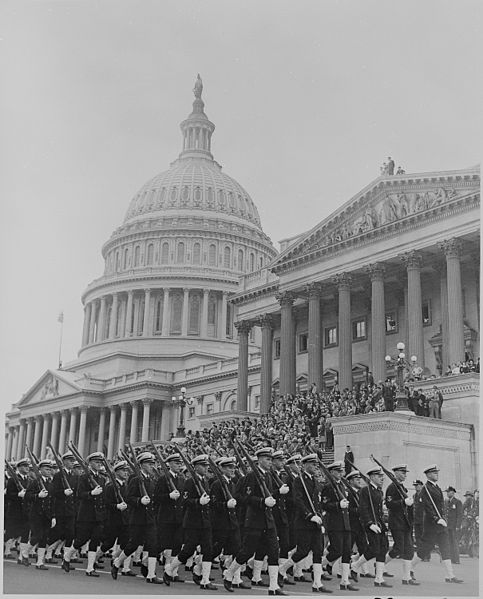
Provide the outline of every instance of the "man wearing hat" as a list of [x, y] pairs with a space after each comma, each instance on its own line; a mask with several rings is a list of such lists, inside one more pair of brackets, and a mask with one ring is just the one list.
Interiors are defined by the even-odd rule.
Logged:
[[197, 565], [193, 570], [193, 581], [198, 584], [202, 590], [215, 590], [216, 588], [210, 581], [213, 550], [213, 540], [211, 518], [209, 504], [211, 500], [209, 493], [209, 487], [207, 477], [209, 463], [207, 454], [197, 456], [191, 460], [197, 479], [189, 478], [186, 482], [182, 498], [185, 508], [183, 519], [183, 528], [184, 544], [178, 555], [174, 557], [171, 563], [165, 566], [163, 578], [168, 586], [173, 579], [175, 571], [181, 564], [185, 564], [194, 554], [198, 545], [200, 546], [202, 555], [201, 572], [197, 571]]
[[[273, 495], [276, 501], [274, 508], [272, 509], [276, 526], [279, 545], [279, 566], [287, 561], [290, 547], [289, 532], [289, 506], [291, 507], [289, 500], [291, 490], [287, 473], [283, 470], [284, 464], [284, 454], [283, 450], [275, 450], [272, 455], [272, 466], [270, 471], [274, 490]], [[295, 583], [287, 579], [283, 582], [290, 585]]]
[[445, 501], [445, 519], [448, 525], [448, 532], [450, 548], [451, 560], [453, 564], [460, 564], [459, 547], [459, 541], [463, 516], [463, 508], [462, 503], [455, 495], [457, 490], [453, 487], [449, 485], [445, 492], [447, 493], [447, 497]]
[[421, 493], [422, 504], [424, 512], [424, 523], [422, 543], [420, 548], [418, 548], [417, 553], [412, 562], [413, 571], [417, 563], [425, 557], [429, 555], [434, 546], [437, 545], [441, 555], [441, 559], [446, 571], [445, 581], [449, 583], [462, 583], [463, 581], [455, 576], [452, 567], [448, 533], [447, 528], [447, 522], [444, 518], [444, 499], [443, 492], [438, 485], [439, 470], [436, 464], [432, 464], [424, 470], [427, 480]]
[[154, 501], [155, 482], [154, 478], [155, 456], [151, 453], [146, 451], [139, 454], [136, 458], [140, 468], [140, 476], [132, 476], [128, 482], [126, 494], [126, 502], [129, 507], [129, 538], [125, 547], [113, 562], [111, 569], [112, 578], [116, 579], [119, 568], [123, 565], [127, 557], [132, 555], [136, 550], [138, 546], [143, 546], [143, 565], [142, 570], [147, 583], [162, 584], [163, 580], [156, 576], [156, 566], [158, 550], [156, 523], [156, 515]]
[[[414, 535], [417, 551], [422, 543], [424, 510], [421, 495], [423, 487], [423, 482], [417, 478], [413, 483], [415, 490], [413, 497], [413, 515]], [[429, 561], [429, 557], [425, 557], [423, 561]]]
[[295, 515], [294, 526], [297, 549], [290, 559], [280, 566], [279, 570], [281, 577], [285, 579], [287, 570], [304, 560], [311, 550], [313, 554], [313, 592], [329, 593], [333, 592], [324, 587], [322, 581], [322, 560], [323, 542], [322, 509], [321, 497], [322, 489], [320, 484], [315, 477], [318, 462], [317, 455], [313, 453], [305, 456], [301, 460], [303, 469], [299, 477], [295, 479], [293, 484], [294, 490]]
[[394, 542], [393, 546], [388, 553], [386, 557], [386, 564], [392, 559], [398, 558], [402, 558], [402, 568], [403, 572], [402, 581], [403, 585], [410, 585], [415, 586], [420, 584], [411, 577], [411, 561], [414, 555], [414, 549], [412, 539], [412, 528], [413, 516], [412, 512], [413, 498], [409, 496], [408, 491], [404, 485], [408, 470], [407, 464], [399, 464], [391, 467], [398, 484], [397, 485], [393, 482], [387, 487], [385, 500], [389, 515], [388, 523]]
[[361, 525], [367, 533], [368, 545], [364, 554], [354, 563], [352, 567], [355, 572], [359, 572], [359, 568], [367, 561], [376, 558], [376, 575], [373, 586], [391, 588], [391, 585], [385, 582], [383, 578], [386, 554], [388, 549], [387, 530], [383, 517], [383, 493], [382, 488], [384, 477], [382, 470], [378, 467], [374, 467], [367, 471], [367, 475], [369, 478], [369, 484], [360, 490], [360, 504], [359, 508], [360, 512]]
[[53, 488], [52, 480], [53, 472], [53, 466], [51, 461], [46, 459], [39, 462], [38, 467], [41, 475], [39, 479], [35, 478], [30, 480], [25, 495], [25, 500], [31, 504], [29, 513], [30, 535], [30, 547], [37, 545], [37, 560], [36, 569], [41, 570], [48, 570], [44, 563], [46, 551], [48, 536], [50, 529], [55, 526]]
[[[178, 555], [182, 545], [183, 540], [182, 535], [183, 505], [182, 497], [185, 487], [185, 479], [181, 472], [183, 465], [181, 457], [177, 452], [166, 457], [165, 461], [168, 468], [168, 477], [163, 474], [157, 481], [155, 489], [155, 502], [158, 507], [157, 521], [158, 523], [158, 531], [159, 551], [164, 553], [165, 561], [165, 565], [169, 565], [174, 556]], [[177, 576], [175, 571], [174, 579], [176, 582]]]
[[[362, 528], [359, 515], [360, 491], [363, 485], [363, 480], [359, 470], [353, 470], [345, 477], [350, 486], [351, 490], [348, 494], [349, 508], [349, 517], [351, 532], [351, 543], [357, 547], [358, 556], [363, 555], [366, 550], [368, 542], [366, 531]], [[364, 572], [360, 574], [363, 577], [375, 578], [373, 574], [368, 573], [365, 569], [363, 563], [362, 568]], [[350, 577], [357, 582], [357, 573], [351, 571]]]
[[20, 545], [19, 562], [26, 566], [30, 565], [29, 558], [29, 528], [27, 504], [25, 500], [26, 491], [29, 481], [28, 474], [30, 466], [30, 461], [26, 458], [18, 461], [16, 467], [17, 473], [17, 477], [23, 489], [19, 490], [13, 478], [9, 478], [7, 482], [5, 493], [6, 514], [5, 515], [5, 535], [6, 541], [4, 555], [6, 559], [12, 559], [13, 557], [10, 552], [16, 538], [20, 538]]

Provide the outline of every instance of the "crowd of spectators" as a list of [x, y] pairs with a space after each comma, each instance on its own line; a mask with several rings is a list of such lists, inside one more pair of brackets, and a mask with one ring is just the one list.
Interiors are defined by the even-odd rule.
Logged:
[[480, 373], [480, 358], [478, 358], [476, 362], [472, 359], [468, 358], [463, 361], [449, 365], [447, 367], [445, 374], [445, 376], [451, 376], [470, 373]]

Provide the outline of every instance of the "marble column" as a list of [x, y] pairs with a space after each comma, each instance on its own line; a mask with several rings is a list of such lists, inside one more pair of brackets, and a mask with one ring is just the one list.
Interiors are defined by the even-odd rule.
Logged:
[[267, 314], [260, 317], [259, 324], [261, 328], [262, 337], [261, 354], [260, 396], [260, 414], [267, 414], [270, 408], [272, 395], [272, 356], [273, 334], [273, 321], [271, 315]]
[[107, 300], [106, 296], [101, 296], [100, 308], [99, 319], [97, 335], [97, 341], [100, 342], [104, 340], [106, 336], [106, 319], [107, 307], [106, 300]]
[[118, 445], [118, 449], [124, 449], [125, 438], [126, 434], [126, 421], [128, 403], [124, 403], [120, 405], [120, 415], [119, 432]]
[[13, 436], [11, 453], [11, 457], [12, 459], [16, 459], [19, 443], [19, 428], [20, 427], [17, 426], [13, 427]]
[[440, 264], [436, 269], [440, 278], [440, 290], [441, 312], [441, 331], [442, 335], [441, 344], [441, 360], [442, 374], [444, 375], [448, 366], [450, 363], [448, 356], [449, 325], [448, 308], [448, 290], [447, 281], [446, 264]]
[[109, 339], [116, 339], [117, 334], [118, 310], [119, 306], [118, 293], [114, 293], [112, 297], [112, 303], [110, 319], [109, 328]]
[[170, 299], [170, 288], [164, 288], [163, 293], [164, 291], [163, 305], [162, 328], [162, 336], [169, 336], [170, 311], [170, 305], [169, 307]]
[[320, 283], [313, 283], [306, 286], [306, 291], [308, 295], [308, 389], [314, 382], [318, 391], [322, 391], [323, 373], [322, 338], [321, 331], [321, 303], [320, 299], [321, 287]]
[[150, 408], [152, 401], [151, 399], [143, 399], [143, 410], [142, 433], [142, 437], [140, 441], [145, 442], [149, 440], [149, 435], [150, 413]]
[[28, 417], [27, 420], [27, 430], [26, 434], [25, 445], [29, 447], [29, 449], [32, 449], [32, 444], [33, 424], [34, 422], [32, 417]]
[[208, 335], [207, 331], [208, 325], [208, 311], [209, 295], [210, 289], [203, 289], [203, 293], [202, 310], [201, 319], [200, 336], [204, 338]]
[[108, 435], [108, 447], [107, 458], [112, 460], [114, 449], [114, 445], [116, 426], [116, 412], [117, 406], [110, 406], [109, 430]]
[[87, 303], [84, 308], [84, 322], [82, 340], [82, 346], [88, 345], [89, 341], [90, 320], [91, 314], [91, 304]]
[[102, 452], [103, 450], [105, 434], [106, 418], [106, 410], [103, 406], [99, 411], [99, 426], [98, 433], [97, 446], [96, 450]]
[[65, 452], [66, 446], [67, 425], [68, 411], [66, 410], [62, 410], [61, 415], [61, 422], [59, 439], [58, 450], [61, 454]]
[[59, 441], [57, 440], [58, 434], [59, 416], [59, 412], [54, 412], [52, 415], [52, 422], [50, 438], [50, 442], [56, 451], [59, 451], [57, 443]]
[[221, 339], [225, 340], [227, 335], [226, 333], [227, 329], [227, 303], [228, 293], [225, 291], [222, 292], [221, 309], [221, 330], [219, 336]]
[[463, 305], [460, 258], [462, 250], [462, 243], [460, 239], [452, 238], [441, 243], [440, 247], [446, 256], [447, 276], [448, 320], [448, 361], [450, 364], [457, 363], [464, 361], [465, 355]]
[[248, 336], [252, 325], [247, 321], [241, 321], [234, 324], [238, 331], [238, 341], [239, 353], [238, 368], [237, 391], [237, 409], [240, 411], [247, 411], [248, 389]]
[[79, 434], [78, 449], [80, 454], [83, 455], [85, 450], [86, 429], [87, 421], [87, 416], [88, 406], [82, 405], [80, 408], [80, 413]]
[[172, 415], [173, 411], [172, 407], [169, 402], [165, 401], [162, 406], [161, 429], [161, 440], [168, 440], [170, 436]]
[[74, 409], [71, 409], [70, 419], [69, 434], [69, 442], [73, 442], [74, 443], [76, 442], [77, 424], [77, 409], [73, 408]]
[[385, 308], [384, 285], [384, 266], [380, 264], [372, 264], [367, 267], [366, 271], [371, 281], [371, 358], [373, 378], [375, 382], [384, 381], [386, 377], [386, 367], [385, 363], [386, 349], [386, 327]]
[[9, 427], [8, 430], [6, 446], [6, 457], [7, 461], [12, 459], [12, 454], [13, 434], [13, 427]]
[[41, 425], [42, 417], [40, 416], [36, 416], [35, 419], [35, 424], [34, 439], [32, 451], [38, 457], [39, 457], [41, 438]]
[[182, 333], [181, 331], [182, 336], [187, 336], [188, 332], [188, 324], [189, 302], [189, 288], [184, 288], [183, 306], [182, 313]]
[[150, 325], [151, 291], [150, 289], [145, 289], [144, 311], [143, 326], [143, 336], [146, 337], [152, 335], [152, 330], [150, 330]]
[[346, 388], [352, 389], [352, 341], [351, 318], [351, 276], [347, 273], [340, 273], [334, 277], [334, 282], [337, 286], [338, 292], [338, 337], [339, 351], [338, 362], [339, 374], [338, 378], [339, 388], [342, 390]]
[[424, 344], [424, 338], [422, 314], [421, 268], [422, 258], [420, 254], [414, 251], [410, 251], [401, 256], [401, 258], [407, 269], [408, 287], [408, 347], [407, 358], [410, 359], [413, 355], [417, 357], [417, 365], [423, 368], [425, 367]]
[[131, 417], [130, 436], [130, 440], [131, 444], [137, 442], [137, 434], [138, 412], [139, 404], [136, 400], [131, 403], [132, 410]]
[[17, 461], [23, 457], [25, 450], [25, 434], [26, 430], [25, 423], [25, 419], [20, 419], [20, 423], [19, 434], [17, 449], [15, 458]]
[[133, 303], [133, 290], [128, 290], [127, 301], [126, 315], [125, 328], [125, 336], [127, 337], [132, 336], [133, 332], [132, 325]]
[[280, 395], [293, 394], [296, 392], [295, 333], [295, 327], [293, 309], [294, 297], [292, 293], [288, 292], [283, 292], [276, 296], [281, 306], [281, 328], [280, 351]]
[[95, 338], [96, 328], [95, 330], [97, 311], [97, 304], [98, 304], [97, 300], [94, 300], [90, 302], [91, 309], [91, 313], [89, 327], [89, 344], [91, 344], [95, 342]]

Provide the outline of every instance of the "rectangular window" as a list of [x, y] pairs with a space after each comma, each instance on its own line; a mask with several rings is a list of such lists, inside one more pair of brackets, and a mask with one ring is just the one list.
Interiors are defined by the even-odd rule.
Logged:
[[308, 348], [308, 335], [307, 333], [303, 333], [298, 336], [298, 352], [300, 353], [307, 352]]
[[337, 335], [337, 326], [332, 326], [334, 327], [329, 327], [324, 329], [324, 343], [325, 347], [327, 347], [336, 346], [338, 342]]
[[275, 339], [274, 342], [274, 355], [275, 359], [279, 359], [280, 357], [280, 339]]
[[430, 326], [432, 323], [431, 307], [430, 300], [424, 300], [422, 304], [422, 316], [423, 326]]
[[359, 318], [359, 319], [352, 321], [352, 337], [353, 341], [357, 341], [366, 339], [366, 322], [365, 318]]
[[195, 409], [194, 407], [190, 407], [189, 410], [188, 414], [188, 418], [193, 418], [195, 414]]
[[207, 404], [206, 409], [206, 413], [209, 414], [213, 414], [214, 406], [214, 405], [212, 402], [211, 404]]
[[386, 333], [394, 333], [398, 331], [398, 327], [397, 318], [396, 312], [390, 312], [385, 314], [385, 321]]

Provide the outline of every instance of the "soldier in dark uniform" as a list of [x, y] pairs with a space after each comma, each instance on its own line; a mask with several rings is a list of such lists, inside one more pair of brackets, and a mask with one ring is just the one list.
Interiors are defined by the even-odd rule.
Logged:
[[376, 576], [374, 582], [374, 586], [391, 588], [392, 586], [385, 582], [383, 577], [386, 553], [388, 549], [387, 530], [383, 517], [383, 493], [382, 488], [384, 477], [384, 473], [377, 467], [373, 467], [366, 473], [370, 480], [369, 484], [360, 490], [360, 503], [359, 507], [361, 524], [367, 534], [368, 541], [368, 545], [364, 554], [354, 563], [352, 567], [355, 572], [358, 572], [363, 563], [376, 557]]
[[142, 480], [137, 476], [131, 477], [128, 483], [126, 495], [126, 502], [129, 507], [129, 539], [124, 549], [114, 561], [111, 567], [111, 576], [117, 580], [118, 569], [123, 565], [126, 558], [134, 553], [138, 546], [142, 545], [144, 550], [144, 560], [147, 560], [147, 568], [144, 562], [143, 567], [147, 583], [162, 584], [163, 580], [156, 576], [156, 565], [158, 550], [156, 523], [156, 510], [154, 500], [156, 483], [154, 479], [155, 456], [149, 452], [143, 452], [137, 456], [137, 461], [140, 467]]
[[[272, 458], [272, 465], [271, 472], [274, 491], [273, 495], [276, 501], [274, 508], [272, 509], [276, 526], [279, 545], [279, 565], [283, 565], [287, 560], [290, 547], [289, 538], [289, 531], [288, 498], [291, 490], [290, 483], [287, 473], [283, 470], [284, 464], [284, 454], [282, 450], [273, 451]], [[283, 583], [290, 585], [295, 584], [286, 577]]]
[[211, 499], [209, 493], [209, 486], [206, 478], [209, 464], [207, 455], [203, 454], [195, 457], [191, 462], [203, 493], [198, 492], [197, 484], [193, 478], [189, 478], [186, 482], [183, 494], [183, 503], [185, 507], [183, 522], [184, 545], [178, 555], [174, 557], [171, 563], [165, 566], [163, 578], [168, 586], [173, 579], [175, 570], [182, 564], [186, 564], [187, 560], [195, 553], [196, 547], [200, 545], [202, 557], [201, 570], [201, 576], [193, 571], [193, 578], [195, 582], [200, 584], [200, 588], [204, 590], [214, 590], [218, 588], [210, 582], [210, 578], [213, 550], [211, 517], [209, 505]]
[[403, 585], [420, 585], [411, 576], [411, 561], [414, 555], [414, 550], [412, 538], [412, 522], [413, 516], [412, 512], [413, 498], [408, 496], [408, 491], [404, 485], [408, 470], [406, 464], [399, 464], [391, 468], [399, 484], [399, 488], [406, 497], [404, 499], [396, 486], [392, 481], [386, 490], [385, 500], [389, 515], [388, 523], [394, 542], [392, 547], [386, 557], [386, 563], [395, 558], [401, 558], [402, 562], [403, 576], [402, 581]]
[[25, 498], [27, 486], [30, 480], [28, 476], [30, 465], [30, 461], [26, 458], [18, 461], [16, 466], [18, 479], [24, 490], [19, 490], [12, 477], [8, 479], [6, 487], [5, 499], [7, 506], [5, 517], [5, 534], [6, 538], [5, 555], [6, 559], [11, 558], [10, 549], [13, 546], [15, 539], [20, 539], [18, 562], [26, 566], [30, 565], [29, 556], [29, 535], [28, 504]]
[[[295, 516], [295, 506], [293, 494], [293, 482], [301, 468], [301, 462], [302, 456], [299, 452], [286, 459], [285, 468], [287, 475], [288, 483], [292, 490], [286, 497], [286, 502], [289, 521], [289, 555], [293, 554], [296, 550], [296, 542], [294, 526]], [[294, 582], [306, 582], [303, 571], [303, 562], [293, 566]]]
[[65, 572], [70, 572], [70, 562], [75, 550], [79, 550], [89, 540], [88, 549], [86, 575], [90, 577], [98, 577], [99, 575], [95, 570], [97, 550], [102, 538], [106, 513], [103, 494], [105, 480], [100, 471], [104, 457], [101, 452], [94, 452], [86, 458], [93, 481], [92, 484], [85, 473], [79, 477], [77, 489], [79, 504], [77, 517], [75, 538], [72, 547], [64, 547], [64, 559], [61, 565]]
[[49, 460], [41, 460], [38, 465], [42, 480], [35, 478], [30, 481], [27, 487], [25, 498], [30, 505], [29, 513], [30, 535], [30, 545], [33, 546], [37, 545], [37, 560], [36, 569], [41, 570], [47, 570], [48, 568], [44, 563], [49, 532], [55, 524], [54, 511], [54, 502], [52, 476], [54, 471], [52, 462]]
[[412, 566], [413, 571], [417, 562], [422, 560], [425, 556], [429, 555], [435, 544], [439, 547], [442, 562], [446, 570], [446, 576], [445, 581], [449, 583], [462, 583], [463, 581], [455, 576], [453, 571], [447, 526], [447, 522], [444, 518], [444, 498], [443, 493], [437, 483], [439, 475], [439, 470], [436, 464], [432, 464], [424, 470], [427, 480], [421, 493], [422, 504], [424, 511], [424, 523], [422, 543], [413, 559]]
[[[363, 555], [367, 548], [367, 535], [361, 524], [359, 514], [360, 492], [363, 482], [362, 476], [358, 470], [354, 470], [345, 477], [353, 491], [348, 493], [349, 508], [349, 517], [351, 532], [351, 542], [353, 547], [355, 545], [359, 556]], [[350, 576], [357, 581], [357, 574], [353, 570]], [[361, 577], [374, 577], [373, 575], [365, 573], [361, 573]], [[364, 568], [364, 564], [361, 566]]]
[[[417, 551], [421, 546], [422, 542], [423, 526], [423, 517], [424, 513], [422, 500], [421, 496], [421, 492], [423, 488], [423, 482], [419, 479], [415, 481], [414, 480], [413, 485], [415, 489], [415, 492], [413, 496], [413, 513], [414, 535], [415, 542]], [[428, 557], [423, 560], [423, 561], [427, 561]]]
[[[258, 586], [267, 585], [255, 576], [260, 576], [261, 564], [266, 554], [268, 559], [269, 585], [268, 595], [287, 595], [284, 591], [280, 589], [278, 582], [278, 566], [279, 548], [274, 517], [272, 511], [276, 501], [273, 496], [272, 478], [269, 472], [272, 462], [272, 455], [273, 451], [271, 447], [264, 447], [255, 452], [258, 459], [257, 474], [253, 470], [247, 474], [244, 487], [247, 498], [247, 508], [241, 549], [229, 567], [224, 574], [224, 585], [227, 590], [231, 590], [234, 573], [255, 554], [254, 569], [252, 582]], [[265, 483], [266, 491], [262, 489], [259, 478]]]
[[463, 514], [463, 508], [462, 503], [459, 499], [455, 497], [456, 491], [454, 487], [450, 486], [446, 489], [447, 497], [445, 501], [445, 518], [447, 522], [451, 557], [452, 564], [460, 564], [459, 547], [459, 538], [462, 524]]
[[[165, 561], [165, 565], [169, 565], [174, 556], [178, 555], [182, 545], [183, 539], [182, 523], [183, 519], [183, 505], [182, 496], [185, 486], [185, 478], [181, 473], [183, 463], [179, 453], [175, 453], [168, 456], [165, 461], [168, 467], [170, 480], [175, 488], [173, 490], [164, 475], [159, 478], [156, 484], [155, 491], [155, 503], [158, 509], [157, 521], [158, 523], [158, 548], [159, 552], [164, 552]], [[177, 577], [175, 572], [174, 574], [175, 582]]]
[[295, 508], [295, 517], [294, 526], [297, 545], [297, 551], [279, 569], [281, 577], [284, 579], [289, 568], [302, 561], [311, 550], [313, 554], [313, 592], [322, 592], [331, 593], [332, 591], [324, 587], [322, 581], [322, 556], [323, 546], [322, 505], [321, 497], [322, 493], [322, 487], [315, 477], [318, 460], [316, 454], [309, 454], [301, 459], [303, 469], [299, 477], [295, 478], [293, 485], [293, 489]]

